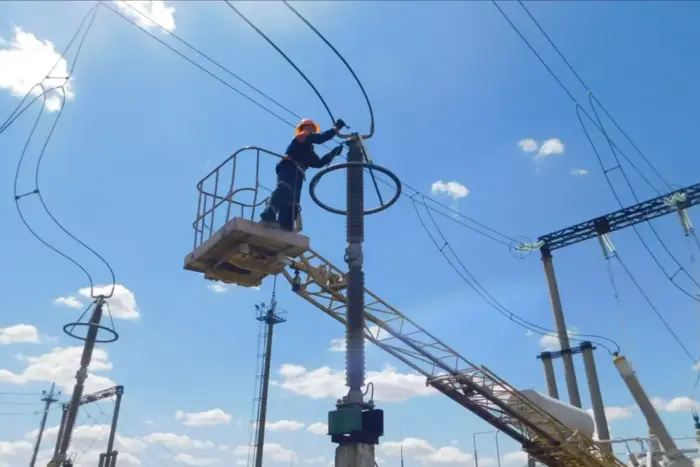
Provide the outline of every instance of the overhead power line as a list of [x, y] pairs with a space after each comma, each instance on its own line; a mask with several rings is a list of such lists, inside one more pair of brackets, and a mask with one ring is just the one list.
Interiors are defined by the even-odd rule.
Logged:
[[[616, 200], [621, 208], [625, 207], [610, 178], [609, 172], [615, 168], [619, 169], [636, 202], [641, 202], [626, 172], [621, 164], [618, 154], [635, 170], [657, 195], [662, 194], [608, 135], [593, 105], [593, 98], [614, 124], [628, 140], [663, 183], [669, 187], [668, 183], [653, 166], [650, 161], [619, 125], [593, 94], [590, 88], [576, 71], [553, 41], [534, 17], [520, 0], [518, 2], [562, 59], [588, 93], [593, 117], [584, 109], [573, 94], [499, 5], [495, 0], [491, 0], [501, 14], [511, 27], [576, 106], [576, 113], [583, 130], [593, 150], [608, 184]], [[594, 144], [581, 118], [581, 112], [598, 129], [605, 138], [615, 159], [617, 166], [612, 169], [606, 170], [600, 154]], [[690, 298], [697, 300], [699, 299], [674, 281], [675, 276], [668, 273], [636, 227], [632, 227], [634, 231], [645, 249], [656, 265], [673, 285]], [[668, 247], [650, 221], [646, 221], [648, 225], [666, 253], [672, 260], [683, 274], [699, 287], [700, 285], [673, 254]]]
[[[414, 187], [402, 181], [403, 190], [401, 194], [410, 199], [420, 196], [425, 200], [418, 202], [434, 213], [443, 216], [482, 236], [507, 247], [523, 243], [518, 240], [480, 222], [436, 200], [430, 198]], [[102, 3], [103, 6], [125, 21], [137, 28], [155, 40], [198, 69], [282, 122], [293, 128], [296, 124], [288, 120], [241, 91], [230, 83], [208, 70], [149, 31], [110, 5]], [[296, 118], [301, 119], [302, 117], [277, 101], [208, 55], [175, 33], [168, 30], [144, 13], [130, 7], [134, 11], [164, 32], [227, 74], [240, 82]], [[393, 182], [378, 175], [377, 180], [387, 186], [393, 187]]]

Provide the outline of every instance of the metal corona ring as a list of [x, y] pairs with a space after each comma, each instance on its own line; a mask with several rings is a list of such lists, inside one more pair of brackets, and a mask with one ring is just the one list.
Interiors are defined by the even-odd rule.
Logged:
[[333, 171], [346, 168], [357, 167], [366, 168], [370, 170], [376, 170], [390, 177], [396, 186], [396, 190], [394, 196], [387, 202], [373, 209], [362, 211], [364, 216], [378, 213], [392, 206], [399, 198], [401, 194], [402, 188], [401, 182], [397, 176], [388, 169], [368, 162], [345, 162], [327, 167], [318, 172], [311, 180], [309, 186], [309, 192], [312, 199], [316, 204], [325, 210], [332, 213], [342, 215], [347, 215], [347, 210], [336, 209], [323, 203], [316, 195], [315, 190], [322, 177]]

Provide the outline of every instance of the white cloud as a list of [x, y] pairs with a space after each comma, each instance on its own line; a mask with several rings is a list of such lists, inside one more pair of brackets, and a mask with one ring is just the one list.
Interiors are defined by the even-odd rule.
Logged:
[[561, 140], [557, 138], [551, 138], [544, 141], [540, 146], [538, 142], [530, 137], [517, 142], [520, 149], [527, 153], [537, 152], [533, 159], [537, 161], [548, 157], [564, 153], [565, 147]]
[[688, 397], [683, 396], [681, 397], [676, 397], [668, 401], [659, 397], [654, 397], [650, 400], [656, 409], [670, 412], [688, 412], [695, 408], [696, 410], [700, 408], [700, 404], [696, 401], [693, 400]]
[[[264, 443], [264, 448], [265, 458], [275, 461], [284, 462], [297, 461], [298, 458], [296, 452], [292, 450], [283, 448], [279, 443]], [[253, 446], [237, 446], [233, 452], [236, 457], [246, 457], [250, 454], [252, 454]]]
[[[108, 309], [114, 319], [133, 320], [140, 318], [140, 312], [136, 302], [135, 294], [131, 290], [120, 284], [115, 284], [112, 296], [106, 299], [106, 303], [110, 306], [105, 311], [105, 317]], [[85, 308], [92, 300], [90, 287], [80, 289], [76, 295], [64, 297], [60, 297], [54, 300], [55, 305], [66, 306], [72, 308]], [[93, 288], [92, 292], [95, 296], [102, 295], [107, 296], [112, 290], [112, 285], [98, 285]]]
[[[606, 418], [609, 423], [619, 420], [627, 419], [633, 416], [636, 408], [635, 406], [626, 407], [616, 406], [604, 407]], [[587, 412], [593, 417], [593, 409], [587, 409]], [[596, 430], [597, 433], [597, 427]]]
[[4, 459], [7, 457], [11, 457], [15, 456], [24, 455], [32, 451], [33, 445], [26, 441], [16, 441], [12, 442], [8, 441], [0, 441], [0, 459]]
[[305, 459], [301, 462], [308, 464], [317, 464], [321, 463], [328, 462], [326, 458], [324, 456], [320, 456], [318, 457]]
[[[171, 32], [176, 28], [174, 15], [175, 13], [175, 8], [166, 6], [164, 0], [136, 1], [123, 1], [117, 0], [115, 2], [119, 9], [126, 15], [130, 17], [140, 26], [144, 28], [155, 28], [154, 22]], [[145, 18], [144, 15], [154, 21], [152, 22]]]
[[144, 441], [150, 444], [162, 444], [172, 448], [183, 449], [181, 450], [200, 449], [213, 449], [216, 445], [211, 441], [202, 441], [193, 439], [186, 435], [179, 435], [172, 433], [155, 432], [157, 433], [151, 433], [141, 438]]
[[[554, 333], [550, 333], [552, 334], [542, 335], [539, 340], [539, 344], [543, 350], [548, 351], [556, 351], [560, 349], [560, 345], [558, 335]], [[568, 330], [567, 333], [570, 338], [576, 335], [576, 332], [572, 330]]]
[[[226, 293], [235, 288], [241, 288], [234, 284], [227, 284], [220, 282], [216, 282], [212, 281], [211, 283], [207, 284], [207, 288], [212, 291], [216, 293], [221, 294]], [[260, 291], [260, 287], [243, 287], [246, 289], [251, 289], [256, 291]]]
[[59, 297], [54, 300], [54, 304], [61, 306], [65, 306], [70, 308], [77, 309], [83, 308], [86, 306], [75, 297], [70, 296], [68, 297]]
[[[26, 368], [18, 373], [4, 369], [0, 369], [0, 382], [19, 385], [31, 382], [50, 382], [55, 381], [57, 385], [63, 389], [64, 394], [71, 394], [75, 381], [75, 374], [78, 368], [83, 348], [78, 346], [64, 348], [56, 347], [47, 353], [36, 356], [28, 356], [20, 355], [15, 358], [26, 363]], [[104, 376], [95, 374], [96, 371], [108, 371], [112, 370], [112, 364], [109, 360], [107, 352], [100, 348], [95, 348], [89, 368], [89, 372], [85, 384], [85, 392], [92, 392], [115, 386], [115, 382]]]
[[179, 409], [175, 414], [175, 418], [178, 420], [184, 420], [184, 424], [188, 426], [222, 425], [228, 425], [231, 420], [231, 415], [219, 408], [206, 411], [194, 413], [187, 413]]
[[332, 352], [345, 352], [346, 350], [346, 339], [344, 338], [334, 338], [332, 339], [331, 340], [331, 345], [329, 349]]
[[551, 138], [543, 142], [535, 158], [537, 160], [552, 156], [554, 155], [563, 154], [565, 149], [563, 144], [560, 139], [555, 138]]
[[[26, 32], [20, 27], [15, 27], [13, 41], [6, 41], [0, 38], [0, 88], [9, 91], [13, 96], [22, 97], [30, 91], [34, 97], [42, 93], [41, 88], [34, 86], [43, 82], [46, 89], [50, 89], [65, 84], [64, 88], [67, 100], [73, 99], [75, 95], [72, 88], [72, 80], [67, 80], [69, 73], [68, 64], [50, 41], [41, 41], [31, 33]], [[59, 110], [62, 102], [61, 94], [56, 90], [49, 92], [46, 96], [46, 109], [51, 112]], [[57, 64], [49, 78], [45, 79], [47, 73]]]
[[[278, 373], [285, 379], [278, 386], [285, 390], [299, 395], [303, 395], [313, 399], [328, 398], [339, 398], [347, 394], [345, 383], [345, 372], [333, 370], [327, 366], [312, 370], [308, 370], [303, 366], [288, 364], [282, 364]], [[373, 383], [375, 391], [373, 399], [377, 401], [394, 402], [403, 401], [411, 397], [432, 395], [436, 393], [435, 389], [426, 386], [424, 377], [416, 374], [404, 374], [397, 372], [395, 368], [388, 366], [379, 372], [373, 370], [367, 373], [366, 381]]]
[[471, 454], [463, 452], [452, 446], [447, 446], [436, 448], [426, 441], [422, 439], [412, 438], [408, 438], [397, 442], [390, 441], [385, 442], [378, 446], [378, 450], [384, 455], [392, 457], [397, 457], [401, 455], [402, 449], [404, 457], [416, 460], [424, 464], [464, 464], [472, 461], [473, 457]]
[[5, 345], [23, 343], [39, 343], [41, 342], [37, 328], [35, 326], [24, 324], [16, 324], [18, 325], [9, 326], [4, 328], [0, 328], [0, 345]]
[[510, 464], [525, 465], [528, 460], [528, 456], [526, 452], [522, 451], [516, 451], [514, 452], [507, 453], [502, 456], [502, 460], [504, 464]]
[[455, 200], [466, 197], [469, 193], [469, 189], [462, 184], [455, 181], [445, 182], [438, 180], [432, 184], [431, 189], [432, 194], [435, 195], [444, 194], [451, 197], [454, 201]]
[[536, 152], [539, 146], [538, 142], [535, 140], [531, 138], [527, 138], [518, 142], [518, 146], [525, 152], [531, 153], [532, 152]]
[[588, 170], [580, 168], [575, 168], [571, 170], [571, 174], [575, 176], [584, 176], [588, 174], [589, 172]]
[[325, 423], [318, 422], [312, 424], [307, 427], [307, 431], [308, 431], [312, 433], [320, 435], [324, 435], [328, 434], [328, 425]]
[[265, 429], [272, 432], [277, 431], [296, 431], [304, 427], [306, 424], [291, 420], [281, 420], [276, 422], [270, 422], [266, 423]]
[[[96, 445], [96, 441], [106, 445], [110, 430], [110, 425], [106, 424], [94, 425], [80, 425], [76, 426], [73, 432], [71, 440], [72, 449], [79, 451], [84, 451], [90, 447], [100, 448]], [[136, 454], [146, 450], [149, 444], [138, 438], [122, 436], [118, 431], [115, 437], [115, 450], [119, 451], [119, 462], [121, 463], [123, 454]], [[45, 430], [44, 437], [45, 441], [55, 440], [59, 427], [56, 425]], [[38, 433], [38, 429], [35, 429], [25, 435], [25, 439], [35, 439]], [[136, 465], [141, 465], [137, 458], [136, 463], [128, 462]], [[89, 460], [94, 466], [95, 457]], [[89, 459], [82, 459], [87, 462]], [[87, 453], [84, 457], [83, 458], [87, 457]]]
[[216, 465], [220, 463], [220, 460], [215, 458], [198, 458], [186, 453], [180, 453], [175, 456], [174, 459], [176, 462], [190, 466], [205, 466]]

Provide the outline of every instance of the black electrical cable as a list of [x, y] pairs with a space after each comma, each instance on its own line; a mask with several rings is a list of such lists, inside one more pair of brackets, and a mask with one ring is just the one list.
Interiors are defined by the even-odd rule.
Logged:
[[[30, 195], [37, 195], [43, 209], [53, 222], [68, 236], [97, 257], [107, 268], [111, 276], [112, 282], [110, 293], [104, 296], [108, 298], [113, 295], [116, 285], [116, 280], [114, 272], [110, 264], [98, 253], [65, 228], [57, 219], [48, 207], [41, 191], [39, 177], [47, 146], [52, 137], [65, 108], [65, 88], [60, 87], [62, 99], [60, 108], [40, 151], [35, 171], [34, 183], [35, 187], [32, 191], [20, 195], [17, 190], [20, 171], [29, 145], [43, 113], [45, 105], [41, 108], [21, 153], [16, 170], [14, 182], [14, 194], [16, 208], [22, 222], [32, 235], [43, 244], [50, 249], [75, 265], [85, 274], [90, 284], [91, 295], [94, 299], [94, 282], [88, 271], [75, 260], [51, 245], [43, 239], [31, 228], [23, 214], [19, 202], [21, 198]], [[97, 15], [99, 4], [89, 10], [92, 14], [79, 43], [73, 62], [69, 70], [69, 75], [65, 81], [67, 83], [74, 71], [79, 59], [83, 46]], [[84, 21], [80, 27], [82, 28]]]
[[673, 330], [646, 293], [639, 283], [632, 274], [630, 270], [622, 260], [618, 251], [615, 251], [613, 255], [624, 270], [630, 280], [634, 285], [652, 310], [672, 337], [681, 348], [683, 352], [687, 355], [694, 365], [697, 363], [697, 359], [693, 357], [693, 356], [685, 345], [681, 341], [678, 336]]
[[[572, 93], [540, 55], [517, 27], [496, 2], [496, 0], [491, 0], [504, 18], [525, 44], [532, 52], [570, 99], [576, 104], [580, 106], [577, 99], [573, 95]], [[650, 186], [653, 191], [658, 194], [661, 194], [659, 190], [654, 186], [624, 153], [616, 146], [619, 152], [627, 161], [631, 166]], [[603, 129], [599, 127], [591, 116], [583, 108], [584, 115], [595, 125], [597, 129], [603, 133]]]
[[20, 102], [10, 114], [0, 127], [0, 134], [7, 130], [11, 124], [35, 102], [40, 98], [44, 96], [49, 92], [56, 90], [63, 86], [59, 86], [46, 90], [37, 96], [20, 111], [22, 105], [37, 87], [42, 87], [42, 82], [51, 79], [50, 75], [60, 63], [63, 58], [79, 35], [91, 13], [94, 13], [100, 4], [98, 2], [87, 11], [74, 35], [73, 35], [68, 44], [52, 67], [41, 82], [36, 84], [30, 88]]
[[[321, 94], [311, 81], [301, 70], [288, 55], [287, 55], [266, 35], [257, 27], [242, 13], [237, 8], [233, 6], [229, 0], [225, 0], [226, 4], [241, 18], [263, 38], [292, 66], [313, 90], [326, 110], [333, 124], [337, 121], [327, 103]], [[333, 51], [342, 61], [350, 71], [357, 82], [367, 102], [370, 111], [371, 125], [371, 131], [369, 137], [374, 131], [374, 117], [370, 101], [359, 79], [350, 66], [342, 56], [325, 38], [321, 33], [317, 30], [299, 13], [288, 4], [286, 5], [313, 30]], [[371, 168], [367, 168], [374, 184], [376, 192], [381, 203], [383, 204], [382, 197], [377, 184], [374, 172]], [[365, 153], [365, 160], [368, 161], [367, 155]]]
[[[563, 61], [579, 82], [588, 92], [593, 94], [589, 87], [582, 78], [576, 71], [558, 47], [525, 5], [522, 0], [517, 1], [523, 9], [559, 56]], [[603, 111], [613, 124], [657, 176], [667, 188], [669, 191], [673, 191], [673, 188], [654, 166], [648, 158], [621, 127], [614, 118], [596, 97], [594, 97]]]
[[[432, 215], [427, 211], [430, 218], [434, 226], [441, 238], [442, 246], [431, 232], [419, 212], [414, 202], [414, 208], [420, 223], [440, 253], [452, 268], [462, 279], [471, 288], [486, 302], [499, 313], [511, 321], [518, 325], [541, 335], [558, 335], [556, 331], [544, 327], [531, 322], [521, 317], [508, 309], [490, 294], [480, 283], [460, 259], [442, 232]], [[591, 334], [577, 334], [575, 335], [583, 338], [570, 336], [568, 339], [581, 342], [588, 340], [593, 342], [606, 350], [612, 355], [620, 353], [620, 346], [613, 340], [603, 336]], [[454, 257], [456, 262], [465, 273], [462, 273], [444, 251], [448, 249]], [[596, 340], [603, 340], [611, 343], [616, 348], [613, 350]], [[591, 339], [582, 339], [587, 337]]]
[[[669, 274], [644, 239], [636, 225], [631, 225], [632, 228], [644, 248], [658, 267], [675, 287], [693, 300], [700, 301], [699, 299], [675, 282], [674, 277]], [[596, 147], [578, 112], [579, 107], [577, 107], [577, 116], [586, 137], [602, 168], [602, 160]], [[611, 188], [614, 196], [620, 206], [624, 206], [619, 196], [612, 186], [612, 183], [607, 176], [606, 181]], [[684, 272], [696, 285], [700, 286], [697, 282], [677, 260], [676, 263], [679, 267], [679, 272]], [[660, 237], [649, 221], [646, 221], [659, 241], [663, 245]], [[666, 249], [670, 256], [675, 259], [668, 249]]]
[[[578, 119], [590, 143], [594, 146], [580, 115], [582, 112], [604, 136], [610, 146], [617, 164], [615, 168], [619, 168], [626, 182], [636, 201], [639, 202], [639, 198], [633, 188], [617, 155], [619, 153], [653, 190], [660, 196], [660, 191], [653, 185], [607, 134], [593, 104], [592, 99], [596, 100], [602, 109], [609, 115], [598, 99], [594, 97], [590, 90], [563, 55], [559, 49], [555, 48], [559, 54], [589, 93], [589, 100], [595, 119], [583, 108], [567, 87], [549, 66], [502, 9], [495, 0], [491, 0], [493, 3], [512, 28], [573, 102], [575, 106]], [[673, 277], [668, 274], [646, 243], [637, 229], [633, 226], [634, 230], [646, 250], [663, 273], [678, 289], [691, 298], [698, 300], [692, 294], [673, 281]], [[700, 286], [671, 252], [652, 225], [650, 221], [646, 221], [666, 252], [679, 268], [679, 272], [684, 272], [696, 285]], [[605, 169], [600, 153], [594, 148], [595, 153], [608, 184], [620, 207], [624, 206], [612, 183], [608, 174], [609, 170]], [[651, 165], [647, 158], [643, 156], [646, 162]], [[553, 41], [548, 38], [549, 42], [554, 46]], [[543, 32], [542, 27], [537, 25]]]
[[[427, 198], [429, 202], [440, 207], [438, 208], [424, 204], [426, 208], [481, 235], [510, 248], [514, 243], [520, 246], [521, 242], [469, 217], [450, 207], [433, 199]], [[208, 75], [270, 114], [294, 129], [295, 124], [286, 120], [274, 112], [240, 91], [233, 86], [209, 71], [179, 51], [175, 49], [124, 15], [107, 4], [103, 4], [103, 6], [134, 26]], [[162, 27], [150, 17], [139, 11], [139, 14], [150, 21], [162, 30], [197, 53], [228, 74], [238, 79], [272, 102], [291, 113], [296, 117], [301, 118], [284, 107], [272, 98], [240, 78], [224, 66], [177, 35]], [[415, 188], [402, 181], [402, 195], [411, 199], [417, 195], [425, 196]], [[380, 182], [393, 188], [393, 182], [378, 177]], [[437, 210], [440, 208], [446, 210], [450, 214]], [[456, 218], [465, 219], [461, 222]], [[410, 189], [412, 194], [407, 193]], [[470, 225], [465, 222], [475, 224]]]

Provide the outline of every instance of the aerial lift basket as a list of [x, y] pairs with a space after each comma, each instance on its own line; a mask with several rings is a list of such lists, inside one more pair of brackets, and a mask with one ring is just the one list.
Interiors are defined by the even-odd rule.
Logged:
[[[293, 233], [264, 227], [254, 220], [267, 202], [270, 192], [259, 183], [261, 160], [276, 160], [283, 156], [258, 147], [246, 147], [237, 151], [213, 170], [197, 184], [198, 194], [197, 216], [193, 224], [194, 234], [193, 251], [184, 258], [184, 269], [203, 273], [206, 279], [242, 286], [253, 287], [259, 286], [265, 277], [281, 273], [288, 261], [308, 251], [310, 246], [309, 238], [300, 234], [301, 216], [297, 217], [297, 227]], [[236, 187], [237, 170], [247, 175], [253, 170], [255, 183], [252, 187]], [[254, 159], [243, 157], [254, 155]]]

